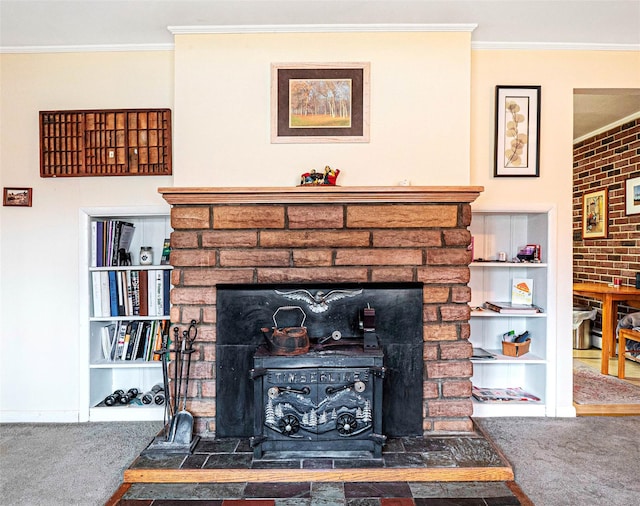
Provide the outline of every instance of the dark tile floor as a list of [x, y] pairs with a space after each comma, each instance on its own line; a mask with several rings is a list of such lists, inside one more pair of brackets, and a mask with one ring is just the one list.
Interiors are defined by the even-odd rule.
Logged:
[[260, 459], [253, 459], [252, 449], [247, 439], [203, 439], [199, 441], [191, 455], [156, 452], [144, 452], [131, 465], [130, 469], [333, 469], [356, 468], [424, 468], [504, 467], [509, 465], [494, 448], [490, 442], [479, 434], [460, 436], [436, 437], [417, 437], [390, 438], [384, 446], [382, 459], [371, 458], [367, 452], [337, 452], [332, 455], [328, 452], [306, 452], [302, 454], [294, 452], [280, 452], [276, 455], [267, 453]]
[[[514, 483], [500, 482], [300, 482], [278, 483], [253, 482], [239, 483], [174, 483], [168, 484], [134, 483], [121, 495], [121, 499], [111, 504], [121, 506], [389, 506], [489, 506], [530, 504]], [[293, 452], [264, 455], [262, 459], [255, 459], [247, 439], [201, 439], [190, 455], [155, 452], [142, 452], [129, 469], [275, 469], [426, 468], [509, 467], [509, 464], [480, 433], [461, 436], [429, 437], [408, 437], [389, 439], [379, 460], [356, 452], [330, 454], [324, 453], [315, 454], [308, 452], [302, 455]]]
[[428, 483], [393, 482], [369, 483], [299, 482], [294, 483], [176, 484], [133, 484], [120, 501], [117, 506], [227, 506], [235, 504], [248, 506], [506, 506], [523, 504], [505, 482], [474, 482]]

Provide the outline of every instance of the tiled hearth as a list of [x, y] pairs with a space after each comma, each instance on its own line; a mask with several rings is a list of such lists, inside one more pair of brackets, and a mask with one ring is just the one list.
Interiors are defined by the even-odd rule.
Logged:
[[395, 438], [389, 440], [380, 459], [355, 459], [338, 455], [303, 455], [292, 453], [285, 459], [266, 456], [255, 460], [249, 442], [243, 439], [201, 439], [192, 454], [143, 453], [125, 472], [123, 485], [108, 504], [112, 506], [162, 506], [174, 505], [229, 506], [233, 504], [284, 506], [340, 505], [345, 506], [487, 506], [531, 504], [513, 480], [513, 469], [489, 439], [479, 430], [468, 435]]
[[296, 187], [290, 188], [163, 188], [159, 190], [171, 206], [173, 283], [171, 322], [184, 325], [194, 319], [198, 322], [199, 333], [193, 360], [187, 407], [195, 418], [195, 432], [205, 438], [216, 437], [218, 374], [225, 364], [217, 360], [217, 286], [226, 285], [347, 284], [354, 285], [411, 283], [422, 287], [422, 368], [415, 373], [421, 375], [422, 395], [417, 397], [422, 415], [422, 434], [472, 432], [471, 375], [469, 332], [469, 253], [471, 209], [470, 203], [478, 197], [482, 187]]

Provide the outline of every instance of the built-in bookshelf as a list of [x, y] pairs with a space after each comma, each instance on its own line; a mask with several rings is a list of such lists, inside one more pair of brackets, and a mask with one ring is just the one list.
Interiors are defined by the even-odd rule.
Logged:
[[[135, 207], [131, 208], [103, 208], [82, 210], [81, 217], [82, 258], [81, 291], [85, 315], [81, 359], [82, 377], [86, 380], [81, 387], [82, 402], [80, 420], [88, 421], [163, 420], [165, 406], [153, 402], [149, 404], [142, 403], [142, 395], [163, 383], [161, 355], [155, 353], [169, 337], [169, 307], [170, 273], [168, 239], [171, 233], [169, 210], [163, 207]], [[141, 394], [126, 404], [107, 405], [104, 400], [116, 390], [130, 391], [134, 387]]]
[[[473, 387], [484, 389], [521, 389], [535, 399], [483, 402], [474, 399], [474, 416], [553, 416], [555, 411], [554, 384], [555, 315], [554, 298], [550, 278], [552, 267], [548, 256], [552, 246], [551, 231], [553, 226], [551, 212], [547, 210], [509, 210], [491, 211], [474, 209], [470, 229], [473, 239], [473, 260], [470, 266], [471, 274], [471, 342], [473, 346], [490, 352], [491, 358], [473, 359]], [[532, 304], [538, 309], [522, 314], [505, 314], [486, 308], [486, 301], [511, 301], [515, 280], [526, 279], [533, 292]], [[528, 331], [531, 339], [528, 353], [518, 356], [509, 356], [503, 352], [502, 343], [505, 335], [512, 331], [515, 336]], [[539, 251], [536, 258], [519, 259], [518, 254], [528, 245], [538, 245]]]

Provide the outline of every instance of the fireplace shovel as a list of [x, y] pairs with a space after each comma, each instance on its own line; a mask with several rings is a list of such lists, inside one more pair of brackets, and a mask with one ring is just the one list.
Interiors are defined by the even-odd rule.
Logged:
[[173, 442], [177, 444], [182, 444], [187, 445], [191, 444], [192, 438], [194, 418], [192, 414], [186, 410], [186, 403], [188, 391], [188, 386], [190, 374], [191, 356], [194, 351], [193, 344], [197, 335], [197, 330], [194, 321], [189, 327], [188, 331], [184, 331], [183, 344], [186, 340], [186, 346], [182, 352], [182, 359], [184, 362], [184, 354], [188, 355], [185, 382], [184, 393], [182, 399], [182, 409], [175, 414], [174, 423]]

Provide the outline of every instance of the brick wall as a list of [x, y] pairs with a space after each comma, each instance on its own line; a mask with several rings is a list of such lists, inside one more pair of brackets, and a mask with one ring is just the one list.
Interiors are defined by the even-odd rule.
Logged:
[[301, 205], [296, 203], [236, 204], [177, 204], [165, 195], [172, 206], [172, 263], [171, 322], [184, 324], [195, 318], [199, 323], [199, 334], [193, 359], [188, 408], [195, 416], [197, 434], [215, 434], [216, 308], [216, 284], [412, 282], [423, 282], [423, 431], [427, 432], [472, 431], [471, 378], [469, 312], [470, 290], [468, 286], [470, 254], [467, 250], [470, 240], [469, 226], [471, 217], [470, 202], [416, 203], [313, 203]]
[[[623, 285], [635, 285], [635, 274], [640, 271], [640, 215], [625, 215], [625, 181], [630, 178], [640, 176], [640, 117], [629, 122], [594, 136], [574, 145], [573, 192], [573, 231], [574, 235], [573, 252], [574, 282], [600, 282], [611, 283], [614, 277], [620, 277]], [[582, 239], [582, 197], [585, 192], [597, 191], [608, 188], [608, 208], [609, 212], [608, 237], [601, 239]], [[576, 298], [576, 304], [600, 307], [598, 301]], [[621, 312], [626, 313], [631, 309], [621, 306]]]

